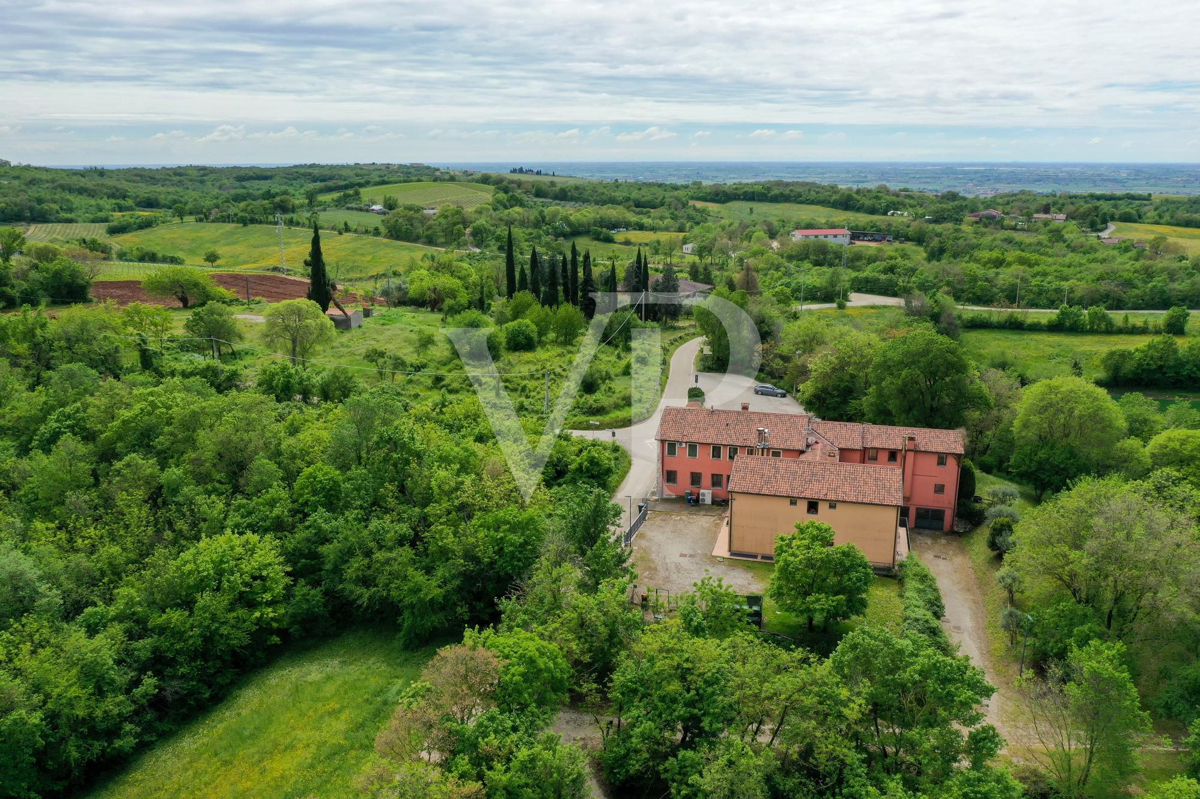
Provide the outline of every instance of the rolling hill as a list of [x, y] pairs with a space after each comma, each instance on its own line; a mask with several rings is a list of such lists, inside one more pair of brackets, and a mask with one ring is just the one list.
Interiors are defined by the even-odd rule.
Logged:
[[[221, 269], [263, 269], [278, 266], [280, 257], [278, 235], [275, 227], [264, 225], [241, 226], [236, 224], [187, 222], [163, 225], [114, 237], [116, 244], [126, 247], [138, 245], [160, 253], [182, 256], [188, 264], [204, 264], [203, 255], [213, 248], [222, 256], [216, 265]], [[325, 260], [331, 276], [345, 280], [362, 280], [385, 274], [388, 269], [397, 269], [427, 253], [441, 252], [437, 248], [363, 235], [322, 232], [322, 246]], [[311, 232], [306, 229], [287, 228], [283, 231], [286, 260], [289, 269], [301, 271], [310, 248]]]
[[[412, 182], [365, 187], [361, 191], [362, 200], [371, 203], [381, 203], [385, 196], [394, 196], [400, 204], [413, 204], [433, 208], [448, 204], [457, 205], [464, 208], [471, 208], [484, 203], [490, 199], [493, 190], [491, 186], [483, 184], [460, 182]], [[322, 199], [330, 199], [336, 197], [337, 193], [323, 195]]]

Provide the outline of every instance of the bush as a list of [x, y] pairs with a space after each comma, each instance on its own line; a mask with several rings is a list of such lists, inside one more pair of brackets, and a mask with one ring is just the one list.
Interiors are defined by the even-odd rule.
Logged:
[[510, 351], [534, 351], [538, 344], [538, 331], [534, 323], [526, 319], [520, 319], [509, 323], [504, 326], [504, 336], [505, 348]]
[[987, 497], [993, 504], [1000, 505], [1010, 505], [1016, 502], [1021, 498], [1018, 490], [1012, 486], [1008, 485], [998, 485], [992, 487], [987, 490]]
[[1014, 507], [1007, 505], [996, 505], [991, 507], [986, 511], [985, 518], [987, 522], [992, 523], [1001, 518], [1008, 518], [1013, 525], [1020, 520], [1020, 513]]
[[1012, 550], [1014, 543], [1012, 539], [1014, 527], [1013, 520], [1007, 517], [1001, 516], [991, 522], [987, 542], [989, 549], [1001, 555], [1005, 555]]
[[343, 402], [356, 392], [358, 383], [353, 374], [345, 367], [339, 366], [322, 373], [319, 377], [317, 383], [317, 393], [321, 400], [328, 402]]
[[689, 402], [696, 401], [703, 403], [705, 399], [705, 392], [697, 386], [692, 386], [688, 388], [688, 393], [687, 397]]
[[960, 476], [958, 494], [960, 500], [974, 497], [977, 484], [975, 467], [969, 459], [963, 459], [960, 469]]

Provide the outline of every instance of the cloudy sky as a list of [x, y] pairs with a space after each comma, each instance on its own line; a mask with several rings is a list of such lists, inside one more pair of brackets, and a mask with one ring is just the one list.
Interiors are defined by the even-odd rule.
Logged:
[[256, 163], [369, 161], [736, 160], [1200, 161], [1200, 50], [1194, 42], [1200, 3], [1175, 0], [981, 3], [877, 0], [810, 3], [722, 0], [518, 0], [230, 0], [0, 0], [0, 158], [39, 164]]

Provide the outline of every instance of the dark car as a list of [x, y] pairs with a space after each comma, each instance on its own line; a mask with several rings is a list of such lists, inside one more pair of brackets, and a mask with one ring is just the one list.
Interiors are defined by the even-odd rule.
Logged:
[[755, 387], [754, 393], [758, 395], [762, 395], [780, 397], [786, 397], [788, 392], [769, 384], [760, 384]]

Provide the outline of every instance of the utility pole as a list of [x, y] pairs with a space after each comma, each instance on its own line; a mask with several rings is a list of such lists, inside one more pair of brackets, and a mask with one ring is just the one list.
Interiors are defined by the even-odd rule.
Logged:
[[1022, 277], [1019, 273], [1018, 276], [1016, 294], [1016, 308], [1020, 309], [1020, 293], [1021, 277]]

